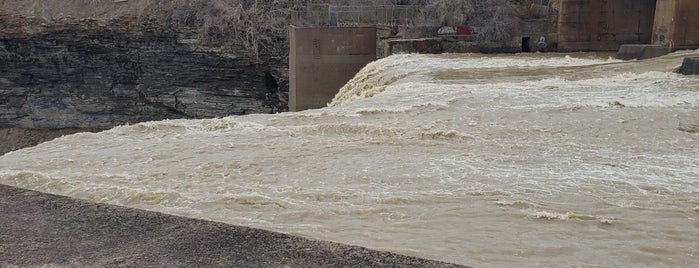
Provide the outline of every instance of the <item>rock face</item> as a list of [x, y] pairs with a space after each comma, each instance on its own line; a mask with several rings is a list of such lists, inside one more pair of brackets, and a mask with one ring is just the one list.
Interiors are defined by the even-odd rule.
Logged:
[[0, 135], [0, 154], [27, 145], [34, 145], [42, 139], [20, 144], [11, 142], [21, 140], [21, 129], [43, 132], [58, 130], [51, 137], [82, 129], [92, 131], [124, 124], [156, 120], [184, 118], [206, 118], [253, 113], [271, 113], [285, 110], [288, 89], [286, 61], [257, 63], [245, 57], [232, 46], [225, 51], [204, 46], [185, 29], [172, 29], [158, 24], [122, 18], [106, 22], [86, 19], [69, 19], [49, 24], [37, 19], [6, 15], [0, 15], [0, 69]]
[[53, 25], [38, 33], [0, 37], [0, 86], [0, 127], [53, 128], [106, 127], [122, 124], [161, 119], [217, 117], [238, 114], [275, 112], [277, 108], [272, 98], [278, 94], [279, 87], [269, 66], [256, 65], [247, 60], [237, 58], [232, 54], [199, 50], [189, 43], [197, 41], [184, 39], [181, 34], [165, 29], [142, 27], [137, 28], [124, 22], [114, 22], [106, 27], [84, 20], [75, 24]]

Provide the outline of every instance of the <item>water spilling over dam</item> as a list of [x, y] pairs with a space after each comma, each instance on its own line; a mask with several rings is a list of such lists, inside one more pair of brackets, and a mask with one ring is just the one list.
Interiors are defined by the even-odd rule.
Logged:
[[699, 51], [688, 51], [646, 61], [618, 61], [599, 54], [530, 54], [494, 56], [471, 54], [433, 55], [395, 55], [370, 64], [342, 89], [328, 108], [272, 115], [252, 115], [202, 120], [172, 120], [117, 127], [103, 132], [72, 135], [0, 156], [0, 183], [90, 200], [254, 227], [480, 267], [597, 265], [604, 266], [696, 266], [699, 244], [699, 78], [672, 73], [683, 57], [699, 55]]

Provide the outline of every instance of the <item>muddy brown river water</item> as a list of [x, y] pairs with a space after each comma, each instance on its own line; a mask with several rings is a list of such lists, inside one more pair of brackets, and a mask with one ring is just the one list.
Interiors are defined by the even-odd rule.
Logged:
[[0, 156], [0, 183], [78, 198], [265, 229], [479, 267], [543, 266], [608, 267], [699, 267], [699, 77], [683, 76], [672, 72], [686, 56], [699, 56], [699, 51], [686, 51], [646, 61], [618, 61], [597, 54], [441, 55], [396, 55], [370, 64], [343, 88], [328, 108], [294, 113], [242, 116], [203, 120], [172, 120], [117, 127], [103, 132], [72, 135]]

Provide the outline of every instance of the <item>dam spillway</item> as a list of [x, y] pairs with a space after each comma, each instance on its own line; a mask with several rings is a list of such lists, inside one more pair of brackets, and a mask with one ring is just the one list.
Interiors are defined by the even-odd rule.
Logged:
[[117, 127], [104, 132], [76, 134], [0, 156], [0, 183], [94, 201], [283, 232], [479, 267], [524, 266], [635, 266], [696, 266], [699, 206], [699, 142], [699, 93], [697, 77], [673, 73], [684, 57], [697, 57], [699, 51], [682, 51], [656, 59], [624, 62], [601, 54], [435, 55], [395, 55], [369, 64], [341, 90], [329, 107], [294, 113], [241, 116], [201, 120], [169, 120]]

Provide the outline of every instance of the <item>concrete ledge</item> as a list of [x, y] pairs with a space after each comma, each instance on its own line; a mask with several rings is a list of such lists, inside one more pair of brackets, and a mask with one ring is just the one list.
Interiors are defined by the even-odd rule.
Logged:
[[335, 243], [311, 240], [263, 230], [174, 216], [153, 212], [95, 203], [7, 186], [0, 184], [0, 267], [457, 267], [461, 266]]
[[680, 69], [680, 73], [686, 75], [699, 75], [699, 58], [685, 58], [682, 65]]
[[663, 56], [668, 54], [671, 52], [669, 47], [657, 45], [646, 45], [630, 44], [628, 45], [621, 45], [618, 52], [616, 56], [617, 59], [626, 60], [631, 60], [636, 59], [640, 60]]
[[471, 41], [477, 38], [472, 35], [455, 36], [444, 36], [436, 38], [408, 39], [396, 39], [387, 41], [387, 51], [385, 55], [408, 53], [433, 54], [452, 53], [514, 53], [521, 52], [521, 48], [517, 47], [507, 46], [497, 42]]
[[389, 48], [389, 54], [413, 53], [430, 54], [440, 54], [443, 52], [442, 47], [443, 38], [423, 38], [419, 39], [405, 39], [391, 40], [388, 42]]

